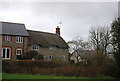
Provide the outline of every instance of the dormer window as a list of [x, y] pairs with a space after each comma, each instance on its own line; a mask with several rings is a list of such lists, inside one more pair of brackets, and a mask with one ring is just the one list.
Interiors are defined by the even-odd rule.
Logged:
[[38, 50], [39, 49], [39, 45], [32, 45], [32, 50]]
[[23, 37], [16, 37], [16, 43], [23, 43]]
[[11, 37], [9, 36], [5, 36], [5, 41], [10, 41], [11, 39]]

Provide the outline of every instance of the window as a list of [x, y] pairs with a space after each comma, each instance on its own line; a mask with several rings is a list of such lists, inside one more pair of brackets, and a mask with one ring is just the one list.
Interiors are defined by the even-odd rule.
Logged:
[[44, 56], [44, 60], [46, 60], [46, 56]]
[[50, 56], [49, 57], [50, 62], [52, 59], [53, 61], [53, 56], [52, 55]]
[[2, 48], [2, 58], [5, 59], [10, 59], [10, 48]]
[[32, 50], [38, 50], [39, 49], [39, 45], [32, 45]]
[[54, 56], [50, 56], [50, 59], [54, 58], [52, 57]]
[[22, 55], [22, 49], [17, 49], [16, 51], [16, 55]]
[[49, 46], [49, 49], [52, 50], [56, 50], [57, 47], [55, 46]]
[[16, 37], [16, 43], [23, 43], [23, 37]]
[[67, 61], [66, 60], [64, 55], [60, 55], [60, 59], [63, 61]]
[[11, 39], [10, 36], [5, 36], [5, 40], [8, 41], [12, 40]]

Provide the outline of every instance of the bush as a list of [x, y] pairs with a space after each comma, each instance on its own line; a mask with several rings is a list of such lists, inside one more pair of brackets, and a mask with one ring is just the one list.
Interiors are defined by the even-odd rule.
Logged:
[[101, 75], [113, 76], [114, 77], [119, 76], [118, 73], [117, 66], [111, 62], [113, 64], [107, 64], [103, 66], [87, 66], [87, 67], [83, 65], [79, 64], [82, 66], [77, 65], [77, 66], [73, 64], [59, 64], [55, 62], [51, 61], [35, 60], [24, 60], [12, 61], [8, 61], [4, 60], [2, 61], [3, 65], [3, 69], [2, 67], [3, 70], [2, 71], [6, 73], [20, 73], [33, 74], [48, 75], [56, 75], [71, 76], [75, 76], [79, 77], [77, 76], [95, 77]]
[[42, 54], [39, 54], [35, 56], [34, 59], [37, 60], [43, 60], [44, 58]]
[[38, 56], [38, 52], [36, 51], [28, 51], [30, 52], [26, 52], [23, 56], [22, 60], [29, 60], [33, 59], [37, 54]]
[[60, 65], [56, 63], [51, 61], [46, 61], [32, 60], [24, 60], [12, 61], [8, 61], [4, 60], [2, 61], [3, 67], [2, 65], [3, 69], [2, 67], [3, 71], [3, 72], [10, 73], [20, 73], [18, 72], [23, 73], [30, 73], [29, 69], [30, 70], [31, 70], [36, 67], [41, 68], [54, 68]]
[[62, 62], [60, 58], [53, 58], [52, 61], [53, 61], [60, 64], [64, 63], [63, 60]]
[[21, 60], [22, 59], [22, 55], [16, 55], [18, 60]]

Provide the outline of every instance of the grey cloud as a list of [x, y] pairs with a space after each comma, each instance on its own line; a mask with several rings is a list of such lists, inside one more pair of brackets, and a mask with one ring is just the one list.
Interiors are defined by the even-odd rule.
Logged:
[[[114, 2], [93, 2], [60, 2], [62, 3], [56, 2], [32, 2], [23, 2], [25, 3], [20, 2], [14, 3], [11, 2], [7, 3], [0, 3], [0, 16], [2, 16], [5, 22], [6, 21], [21, 22], [26, 24], [27, 29], [32, 29], [42, 31], [52, 32], [54, 33], [55, 31], [55, 27], [59, 24], [57, 23], [61, 21], [63, 22], [61, 26], [61, 33], [62, 37], [68, 41], [69, 40], [74, 38], [79, 35], [82, 36], [87, 36], [89, 30], [92, 25], [110, 25], [110, 24], [112, 21], [117, 15], [117, 1], [116, 3]], [[12, 14], [9, 14], [10, 13]]]

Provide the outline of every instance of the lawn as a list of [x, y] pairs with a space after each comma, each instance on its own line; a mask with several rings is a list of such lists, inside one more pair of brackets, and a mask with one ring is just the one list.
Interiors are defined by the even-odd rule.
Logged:
[[81, 77], [75, 77], [61, 76], [45, 75], [37, 75], [23, 74], [12, 74], [4, 73], [3, 72], [2, 77], [4, 80], [2, 81], [8, 81], [12, 80], [13, 81], [13, 79], [17, 80], [15, 79], [19, 80], [24, 79], [21, 81], [25, 80], [26, 81], [28, 80], [26, 79], [30, 79], [28, 81], [30, 81], [30, 80], [33, 81], [34, 79], [34, 81], [42, 79], [46, 80], [45, 79], [49, 81], [50, 81], [51, 78], [52, 80], [53, 81], [53, 79], [57, 81], [59, 80], [64, 81], [62, 80], [67, 81], [68, 81], [69, 78], [69, 81], [75, 81], [73, 80], [77, 81], [75, 80], [80, 81], [87, 81], [85, 80], [90, 81], [99, 81], [97, 80], [102, 81], [115, 81], [117, 80], [111, 77], [105, 76], [100, 77], [100, 76], [95, 78]]

